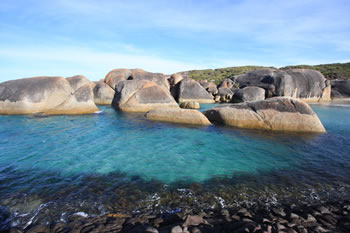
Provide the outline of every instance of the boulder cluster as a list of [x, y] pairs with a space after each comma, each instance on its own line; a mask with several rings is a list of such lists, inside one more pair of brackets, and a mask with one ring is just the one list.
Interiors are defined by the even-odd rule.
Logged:
[[[197, 81], [192, 79], [185, 73], [179, 73], [168, 76], [160, 73], [153, 73], [138, 69], [116, 69], [109, 72], [106, 77], [98, 82], [91, 82], [85, 77], [80, 75], [68, 78], [58, 77], [37, 77], [8, 81], [0, 84], [0, 114], [86, 114], [98, 111], [97, 105], [111, 105], [117, 110], [125, 112], [133, 112], [146, 113], [146, 118], [154, 120], [185, 124], [208, 125], [212, 123], [244, 128], [255, 128], [269, 130], [296, 131], [301, 132], [324, 132], [325, 130], [315, 113], [303, 101], [329, 101], [331, 97], [331, 83], [318, 71], [306, 69], [292, 69], [288, 70], [268, 69], [260, 69], [224, 80], [218, 85], [206, 80]], [[335, 91], [335, 96], [343, 96], [348, 94], [347, 85], [334, 81]], [[229, 103], [202, 113], [194, 109], [199, 109], [202, 103]]]
[[0, 83], [0, 114], [49, 114], [84, 114], [97, 112], [98, 109], [94, 102], [94, 95], [92, 89], [94, 84], [85, 77], [83, 76], [75, 76], [70, 78], [56, 77], [39, 77], [14, 80]]

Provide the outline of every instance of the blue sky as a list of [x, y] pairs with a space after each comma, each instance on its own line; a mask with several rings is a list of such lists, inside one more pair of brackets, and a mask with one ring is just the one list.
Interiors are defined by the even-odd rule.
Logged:
[[67, 0], [0, 0], [0, 81], [34, 76], [49, 75], [69, 76], [81, 74], [92, 80], [100, 80], [113, 68], [141, 68], [149, 71], [169, 74], [184, 70], [249, 65], [281, 66], [299, 64], [318, 64], [350, 61], [350, 4], [348, 0], [297, 0], [289, 1], [263, 0], [169, 1]]

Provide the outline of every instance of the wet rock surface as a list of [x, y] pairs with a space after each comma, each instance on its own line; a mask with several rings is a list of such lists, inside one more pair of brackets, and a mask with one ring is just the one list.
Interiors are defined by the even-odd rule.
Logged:
[[231, 209], [221, 208], [202, 210], [204, 209], [183, 209], [175, 213], [166, 213], [155, 215], [150, 212], [144, 213], [137, 213], [132, 215], [120, 214], [108, 214], [96, 217], [79, 217], [72, 218], [65, 222], [54, 222], [46, 224], [37, 225], [33, 224], [24, 229], [12, 228], [8, 225], [2, 232], [72, 232], [86, 233], [89, 232], [130, 232], [173, 233], [226, 232], [341, 232], [349, 232], [350, 228], [350, 214], [348, 210], [350, 206], [350, 201], [341, 201], [312, 205], [302, 205], [298, 206], [294, 204], [274, 207], [254, 206], [237, 209]]

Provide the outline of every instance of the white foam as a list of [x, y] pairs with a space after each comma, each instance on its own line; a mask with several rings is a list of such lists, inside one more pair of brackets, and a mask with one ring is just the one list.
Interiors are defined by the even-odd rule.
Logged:
[[73, 214], [74, 215], [85, 217], [88, 217], [89, 215], [87, 213], [83, 212], [78, 212]]

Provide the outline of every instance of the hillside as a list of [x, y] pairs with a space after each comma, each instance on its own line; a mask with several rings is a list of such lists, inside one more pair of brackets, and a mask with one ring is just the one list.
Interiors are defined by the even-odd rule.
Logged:
[[[262, 66], [241, 66], [237, 67], [219, 68], [217, 69], [193, 70], [180, 73], [185, 74], [189, 77], [195, 80], [208, 80], [218, 84], [223, 80], [227, 78], [232, 78], [236, 75], [246, 73], [250, 71], [263, 68], [268, 68]], [[279, 69], [299, 68], [303, 68], [314, 69], [319, 71], [328, 79], [332, 80], [337, 79], [341, 79], [345, 80], [350, 79], [350, 63], [337, 63], [333, 64], [325, 64], [312, 66], [308, 65], [287, 66]], [[268, 67], [273, 68], [275, 67]]]
[[220, 68], [212, 70], [213, 69], [199, 70], [194, 70], [183, 72], [180, 73], [186, 74], [191, 78], [195, 80], [206, 80], [211, 81], [217, 84], [218, 84], [222, 81], [227, 78], [231, 79], [232, 78], [236, 75], [246, 73], [253, 70], [264, 68], [266, 68], [267, 67], [257, 66], [239, 66], [241, 67], [236, 67]]
[[350, 62], [348, 63], [343, 63], [325, 64], [312, 66], [308, 65], [287, 66], [285, 67], [280, 68], [280, 69], [299, 68], [303, 68], [314, 69], [320, 71], [326, 78], [331, 80], [338, 79], [346, 80], [350, 79]]

